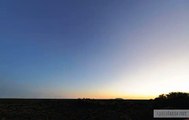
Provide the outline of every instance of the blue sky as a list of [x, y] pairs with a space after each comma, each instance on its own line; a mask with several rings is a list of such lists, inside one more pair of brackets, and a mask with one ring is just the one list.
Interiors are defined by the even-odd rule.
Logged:
[[189, 23], [189, 2], [186, 0], [179, 0], [156, 1], [146, 0], [142, 1], [132, 0], [84, 0], [80, 1], [74, 0], [35, 0], [31, 1], [21, 0], [2, 0], [0, 4], [0, 93], [0, 97], [43, 98], [77, 98], [81, 97], [100, 98], [113, 98], [117, 97], [128, 98], [152, 98], [160, 94], [175, 91], [180, 91], [189, 92], [187, 86], [189, 75], [186, 74], [189, 72], [189, 55], [187, 52], [189, 49]]

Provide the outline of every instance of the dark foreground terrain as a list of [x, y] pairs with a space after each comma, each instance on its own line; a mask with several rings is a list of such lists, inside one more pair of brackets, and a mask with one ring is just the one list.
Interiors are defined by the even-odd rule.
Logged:
[[0, 120], [144, 120], [148, 120], [152, 119], [152, 101], [142, 100], [134, 101], [136, 100], [100, 100], [78, 99], [1, 99], [0, 102]]
[[[107, 100], [85, 99], [0, 99], [0, 120], [153, 120], [153, 109], [165, 109], [169, 108], [173, 109], [177, 108], [185, 109], [189, 108], [189, 104], [188, 99], [183, 99], [165, 100], [164, 96], [160, 96], [160, 97], [154, 100], [127, 100], [117, 99]], [[175, 102], [175, 100], [178, 101], [179, 102]]]

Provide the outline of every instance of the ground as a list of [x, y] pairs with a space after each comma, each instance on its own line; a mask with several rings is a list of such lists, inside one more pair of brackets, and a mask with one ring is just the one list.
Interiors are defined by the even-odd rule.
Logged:
[[125, 100], [117, 99], [107, 100], [85, 99], [0, 99], [0, 120], [152, 120], [153, 118], [154, 100]]

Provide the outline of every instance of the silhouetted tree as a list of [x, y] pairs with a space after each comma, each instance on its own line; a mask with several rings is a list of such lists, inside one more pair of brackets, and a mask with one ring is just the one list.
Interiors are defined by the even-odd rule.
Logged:
[[172, 92], [166, 95], [167, 99], [185, 99], [189, 98], [189, 93], [176, 92]]
[[172, 92], [168, 94], [163, 94], [159, 95], [156, 99], [155, 97], [155, 107], [162, 108], [188, 108], [189, 106], [189, 93], [177, 92]]
[[167, 99], [167, 96], [164, 94], [159, 95], [156, 99], [155, 97], [155, 100], [163, 100]]

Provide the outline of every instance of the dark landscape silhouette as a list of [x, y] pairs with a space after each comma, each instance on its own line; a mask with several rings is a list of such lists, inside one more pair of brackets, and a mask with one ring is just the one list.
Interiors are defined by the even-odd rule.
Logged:
[[0, 99], [0, 120], [153, 120], [153, 109], [189, 109], [189, 94], [180, 92], [171, 92], [173, 93], [159, 95], [157, 98], [149, 100], [128, 100], [119, 98], [113, 99]]

